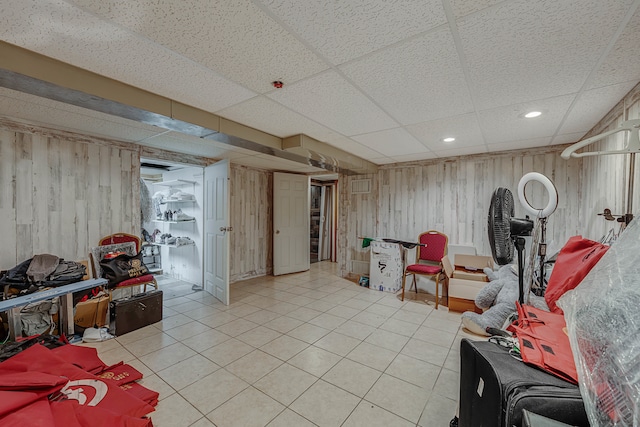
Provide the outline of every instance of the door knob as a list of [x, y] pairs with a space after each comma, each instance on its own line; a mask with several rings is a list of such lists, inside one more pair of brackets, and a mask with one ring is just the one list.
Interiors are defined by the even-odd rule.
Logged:
[[223, 232], [229, 231], [229, 232], [233, 230], [233, 227], [229, 226], [230, 227], [220, 227], [220, 231]]
[[279, 234], [280, 232], [280, 230], [276, 230], [276, 232], [274, 233]]

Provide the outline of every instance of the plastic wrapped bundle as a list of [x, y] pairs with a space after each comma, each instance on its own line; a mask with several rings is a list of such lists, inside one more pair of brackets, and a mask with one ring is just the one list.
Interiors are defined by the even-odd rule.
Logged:
[[640, 426], [640, 317], [638, 313], [640, 302], [640, 220], [635, 219], [574, 291], [569, 291], [557, 301], [564, 313], [586, 410], [592, 426]]

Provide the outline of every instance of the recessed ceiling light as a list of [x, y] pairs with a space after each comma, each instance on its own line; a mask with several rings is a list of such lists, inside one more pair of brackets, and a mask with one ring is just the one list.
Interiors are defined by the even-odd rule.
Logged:
[[523, 116], [526, 118], [534, 118], [538, 117], [543, 113], [539, 111], [532, 111], [527, 113]]
[[448, 138], [444, 138], [442, 141], [446, 143], [451, 143], [455, 141], [455, 138], [453, 137], [446, 137]]

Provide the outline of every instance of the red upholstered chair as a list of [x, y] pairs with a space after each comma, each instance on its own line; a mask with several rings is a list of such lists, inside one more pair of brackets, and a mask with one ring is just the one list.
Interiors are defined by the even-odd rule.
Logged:
[[419, 243], [427, 246], [418, 246], [416, 249], [416, 263], [407, 266], [404, 271], [402, 282], [402, 295], [401, 299], [404, 300], [405, 287], [406, 277], [411, 274], [413, 277], [412, 285], [417, 293], [416, 275], [431, 276], [435, 276], [436, 280], [436, 308], [438, 307], [439, 299], [439, 286], [440, 276], [443, 272], [442, 263], [442, 258], [447, 254], [448, 237], [444, 234], [434, 230], [430, 230], [421, 234], [418, 239]]
[[[100, 239], [98, 247], [91, 248], [90, 256], [95, 278], [102, 277], [102, 271], [99, 264], [101, 259], [109, 252], [122, 251], [130, 255], [135, 255], [140, 251], [141, 239], [137, 236], [124, 233], [118, 233], [107, 236]], [[119, 283], [115, 288], [108, 288], [110, 299], [112, 299], [114, 290], [136, 286], [142, 286], [145, 293], [148, 285], [158, 290], [157, 282], [153, 274], [146, 275], [132, 278]]]
[[135, 242], [136, 246], [135, 245], [136, 255], [140, 250], [141, 242], [141, 238], [137, 236], [131, 234], [123, 233], [116, 233], [104, 237], [99, 241], [98, 245], [100, 246], [116, 244], [121, 243], [131, 242]]

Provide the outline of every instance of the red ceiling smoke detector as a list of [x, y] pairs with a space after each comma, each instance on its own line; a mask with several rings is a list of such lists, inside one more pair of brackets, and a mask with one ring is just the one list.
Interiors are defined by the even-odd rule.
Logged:
[[276, 80], [277, 81], [273, 81], [272, 84], [276, 89], [281, 89], [283, 86], [284, 85], [282, 81]]

